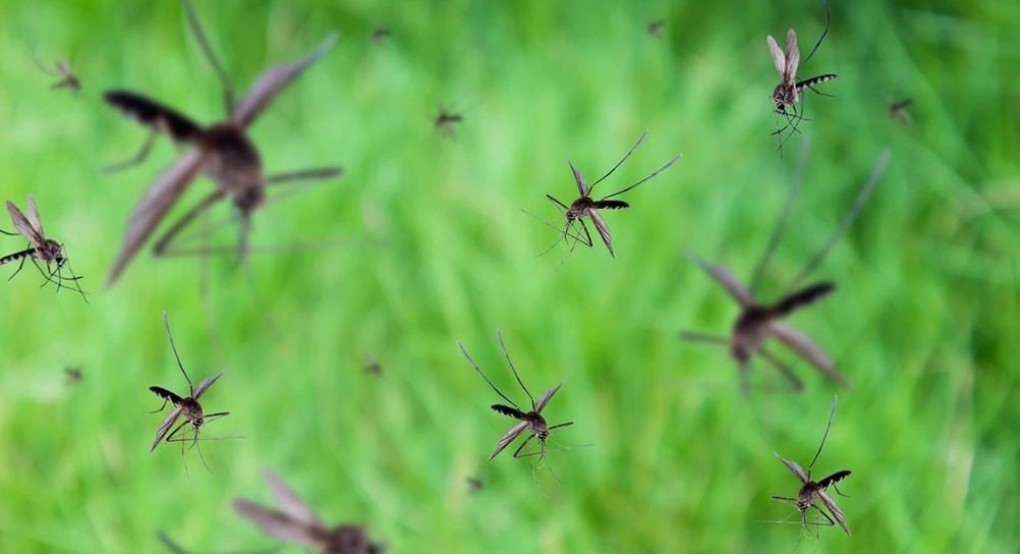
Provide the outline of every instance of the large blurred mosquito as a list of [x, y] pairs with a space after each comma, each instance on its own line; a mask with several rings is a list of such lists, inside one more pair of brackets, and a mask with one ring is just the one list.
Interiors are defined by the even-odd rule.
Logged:
[[242, 259], [246, 253], [251, 214], [266, 202], [265, 187], [302, 180], [334, 178], [342, 172], [336, 167], [298, 171], [264, 177], [260, 153], [248, 136], [247, 129], [281, 91], [333, 47], [335, 36], [331, 35], [316, 50], [297, 62], [270, 68], [258, 78], [241, 102], [235, 102], [232, 84], [210, 46], [189, 0], [182, 0], [189, 23], [201, 47], [223, 86], [227, 121], [203, 127], [170, 108], [141, 94], [125, 90], [109, 90], [104, 96], [107, 102], [150, 128], [150, 134], [140, 150], [132, 159], [107, 169], [118, 170], [139, 164], [146, 158], [156, 137], [164, 132], [177, 143], [192, 147], [160, 175], [140, 201], [128, 224], [122, 249], [107, 279], [108, 286], [114, 284], [130, 261], [197, 175], [202, 172], [215, 182], [216, 190], [205, 197], [158, 240], [154, 250], [157, 255], [163, 253], [176, 235], [199, 215], [224, 198], [229, 198], [237, 208], [242, 223], [238, 254]]
[[271, 471], [267, 470], [264, 475], [269, 488], [279, 504], [279, 509], [273, 509], [242, 499], [235, 499], [233, 504], [236, 511], [256, 525], [267, 535], [279, 541], [309, 548], [321, 554], [381, 554], [385, 552], [384, 545], [370, 540], [364, 527], [360, 525], [344, 524], [329, 528], [323, 524], [312, 509], [279, 477]]
[[[626, 201], [611, 199], [633, 189], [656, 176], [677, 162], [682, 157], [678, 155], [656, 171], [624, 189], [595, 200], [590, 196], [595, 187], [609, 176], [626, 161], [647, 136], [646, 130], [622, 159], [604, 175], [589, 186], [580, 171], [568, 160], [580, 195], [580, 197], [568, 206], [548, 193], [546, 197], [565, 211], [566, 223], [562, 230], [561, 240], [567, 241], [569, 237], [575, 238], [571, 251], [578, 241], [589, 247], [594, 246], [584, 218], [590, 218], [611, 255], [615, 257], [611, 234], [607, 225], [599, 212], [602, 209], [616, 210], [626, 208], [630, 206]], [[579, 224], [584, 234], [571, 232], [575, 224]]]
[[[830, 429], [835, 414], [838, 398], [834, 398], [829, 420], [817, 451], [806, 472], [795, 462], [783, 458], [776, 453], [776, 457], [799, 479], [802, 485], [796, 497], [772, 496], [771, 498], [795, 503], [801, 517], [801, 523], [805, 528], [808, 524], [832, 526], [839, 524], [849, 537], [850, 532], [843, 513], [832, 497], [826, 491], [831, 486], [840, 496], [846, 496], [835, 485], [852, 474], [850, 470], [841, 470], [831, 474], [816, 482], [811, 480], [811, 471], [821, 452]], [[812, 508], [822, 514], [827, 521], [807, 522], [807, 511]], [[817, 504], [818, 499], [822, 502], [828, 513]]]
[[[708, 263], [696, 257], [694, 259], [715, 281], [719, 283], [740, 306], [741, 310], [728, 338], [700, 333], [681, 332], [680, 338], [686, 341], [728, 346], [730, 355], [739, 365], [742, 390], [748, 392], [748, 370], [752, 358], [759, 355], [776, 368], [787, 379], [794, 390], [803, 390], [803, 383], [783, 361], [763, 348], [768, 339], [777, 339], [831, 380], [841, 385], [847, 385], [846, 379], [837, 369], [827, 354], [805, 334], [781, 322], [785, 317], [831, 294], [837, 288], [833, 282], [822, 282], [798, 288], [774, 302], [769, 303], [758, 300], [754, 292], [785, 227], [800, 187], [810, 144], [805, 141], [784, 209], [752, 278], [750, 287], [746, 289], [726, 267]], [[794, 287], [816, 267], [859, 214], [885, 170], [891, 155], [885, 150], [880, 156], [868, 180], [860, 190], [854, 203], [833, 234], [789, 286]]]
[[58, 77], [61, 79], [50, 86], [53, 90], [65, 88], [69, 89], [76, 93], [80, 92], [82, 87], [80, 80], [74, 73], [71, 68], [69, 63], [65, 61], [58, 61], [54, 62], [53, 70], [46, 68], [36, 57], [35, 62], [38, 68], [45, 74]]
[[[801, 80], [797, 79], [797, 70], [800, 64], [800, 54], [797, 44], [796, 30], [788, 29], [785, 51], [780, 49], [775, 39], [769, 34], [766, 40], [770, 54], [781, 81], [773, 90], [771, 98], [775, 105], [775, 113], [787, 119], [787, 125], [772, 133], [780, 136], [780, 149], [783, 143], [781, 134], [788, 127], [792, 129], [791, 134], [798, 132], [798, 122], [804, 119], [803, 113], [797, 106], [804, 88], [824, 96], [815, 86], [837, 78], [836, 74], [828, 73]], [[830, 26], [831, 14], [827, 1], [825, 2], [826, 14], [826, 24], [825, 29], [804, 61], [809, 61], [826, 36]]]
[[[193, 447], [197, 446], [199, 440], [209, 440], [199, 438], [199, 431], [202, 426], [212, 420], [229, 415], [229, 412], [205, 413], [198, 399], [224, 374], [222, 372], [202, 380], [196, 388], [184, 369], [171, 332], [167, 314], [163, 313], [166, 332], [179, 369], [189, 384], [189, 395], [183, 398], [168, 389], [157, 386], [150, 386], [149, 390], [164, 399], [164, 405], [150, 413], [161, 412], [170, 402], [174, 407], [161, 423], [157, 431], [150, 449], [150, 453], [162, 442], [181, 442], [183, 447], [183, 443], [191, 442]], [[178, 437], [178, 435], [189, 423], [193, 430], [193, 437]], [[184, 420], [174, 428], [174, 425], [183, 415]], [[204, 465], [208, 468], [199, 448], [199, 453]]]
[[[63, 245], [54, 240], [47, 238], [43, 228], [34, 196], [30, 193], [27, 198], [27, 217], [10, 199], [6, 203], [7, 210], [17, 231], [30, 242], [27, 249], [0, 257], [0, 265], [19, 261], [18, 267], [8, 280], [13, 279], [23, 268], [26, 260], [30, 260], [45, 278], [44, 284], [53, 283], [59, 289], [63, 287], [77, 291], [87, 303], [86, 295], [77, 283], [82, 276], [75, 276], [64, 251]], [[0, 234], [16, 237], [16, 233], [0, 230]], [[66, 277], [62, 274], [65, 267], [70, 277]], [[38, 262], [45, 264], [45, 270]]]
[[525, 412], [521, 409], [492, 383], [470, 356], [464, 346], [458, 343], [460, 349], [465, 358], [494, 391], [510, 405], [494, 404], [490, 408], [499, 413], [520, 420], [499, 441], [489, 460], [493, 459], [505, 449], [519, 436], [526, 430], [531, 434], [518, 446], [513, 455], [514, 459], [531, 455], [522, 451], [532, 438], [537, 438], [540, 443], [539, 458], [544, 459], [546, 455], [546, 441], [552, 431], [572, 425], [572, 421], [549, 426], [541, 413], [550, 400], [562, 386], [562, 383], [544, 392], [537, 402], [526, 387], [516, 371], [503, 341], [501, 333], [497, 332], [498, 339], [506, 360], [519, 384], [528, 396], [531, 403], [531, 411]]

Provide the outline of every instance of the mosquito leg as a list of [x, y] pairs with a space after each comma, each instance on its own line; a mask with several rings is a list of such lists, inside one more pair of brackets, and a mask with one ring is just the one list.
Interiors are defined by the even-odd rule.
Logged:
[[841, 492], [837, 485], [834, 483], [832, 485], [836, 492], [841, 496], [848, 498], [850, 498], [850, 495], [847, 495]]
[[153, 255], [160, 256], [165, 254], [169, 246], [179, 233], [185, 228], [190, 225], [192, 221], [225, 196], [225, 192], [218, 189], [205, 197], [195, 206], [178, 219], [156, 242], [153, 248]]
[[141, 164], [147, 157], [157, 137], [158, 133], [155, 129], [149, 133], [149, 134], [139, 151], [131, 158], [125, 161], [105, 166], [102, 171], [106, 173], [118, 172]]
[[729, 339], [725, 337], [694, 332], [681, 332], [679, 335], [679, 339], [686, 342], [725, 346], [729, 346]]
[[22, 257], [18, 266], [16, 270], [8, 279], [9, 281], [13, 279], [22, 269], [24, 265], [27, 255], [26, 257]]
[[772, 354], [764, 350], [760, 351], [761, 356], [780, 372], [790, 383], [791, 386], [794, 391], [799, 392], [803, 391], [804, 387], [803, 383], [793, 372], [789, 366]]
[[[188, 419], [179, 424], [173, 431], [166, 436], [163, 442], [168, 442], [166, 443], [175, 442], [180, 442], [180, 440], [172, 440], [180, 431], [184, 426], [191, 423]], [[183, 448], [182, 453], [183, 455]]]
[[289, 183], [294, 181], [317, 180], [322, 180], [341, 177], [345, 171], [340, 167], [328, 167], [321, 168], [302, 170], [274, 175], [267, 178], [266, 185], [272, 185]]
[[548, 194], [546, 194], [546, 198], [558, 205], [560, 207], [565, 211], [569, 210], [569, 207], [554, 197]]
[[[594, 243], [593, 242], [591, 236], [583, 219], [578, 219], [575, 221], [579, 221], [584, 232], [585, 237], [582, 242], [588, 247], [592, 247]], [[577, 243], [575, 240], [575, 246]]]
[[160, 408], [156, 410], [148, 412], [148, 413], [152, 414], [160, 412], [164, 409], [169, 401], [168, 399], [164, 399], [164, 401]]
[[529, 456], [535, 453], [525, 454], [521, 454], [522, 449], [527, 445], [530, 440], [537, 435], [531, 434], [520, 444], [513, 454], [513, 458], [520, 458]]

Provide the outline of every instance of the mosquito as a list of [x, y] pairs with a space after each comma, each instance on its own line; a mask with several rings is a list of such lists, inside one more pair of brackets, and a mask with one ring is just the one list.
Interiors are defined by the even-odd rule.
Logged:
[[51, 90], [66, 88], [71, 90], [76, 93], [80, 92], [82, 88], [79, 78], [75, 75], [67, 61], [58, 61], [54, 62], [53, 70], [48, 69], [36, 58], [35, 60], [36, 64], [41, 71], [46, 74], [60, 77], [60, 80], [50, 86]]
[[517, 381], [527, 395], [532, 404], [530, 412], [524, 412], [492, 383], [470, 356], [464, 346], [458, 342], [460, 350], [469, 363], [497, 394], [511, 405], [493, 404], [491, 409], [501, 414], [520, 420], [499, 441], [489, 460], [491, 461], [526, 430], [531, 434], [518, 446], [513, 455], [515, 459], [533, 454], [522, 454], [522, 451], [532, 438], [536, 437], [540, 443], [539, 459], [544, 459], [546, 455], [546, 441], [552, 431], [572, 425], [572, 421], [549, 426], [541, 413], [550, 400], [562, 386], [562, 383], [544, 392], [537, 402], [523, 383], [512, 362], [504, 343], [501, 332], [497, 331], [497, 336], [505, 357]]
[[363, 361], [364, 372], [372, 375], [379, 376], [383, 373], [383, 369], [379, 361], [371, 354], [366, 354]]
[[[777, 339], [831, 380], [846, 387], [848, 382], [823, 349], [803, 333], [782, 322], [787, 316], [829, 296], [837, 289], [834, 282], [821, 282], [798, 288], [774, 302], [763, 302], [757, 299], [754, 292], [768, 262], [779, 241], [798, 193], [810, 144], [805, 141], [795, 174], [792, 180], [784, 209], [753, 275], [750, 287], [745, 287], [727, 268], [692, 257], [740, 306], [741, 310], [731, 329], [729, 338], [700, 333], [681, 332], [680, 340], [727, 346], [731, 356], [740, 368], [741, 386], [744, 393], [748, 391], [748, 370], [752, 358], [759, 355], [776, 368], [789, 382], [793, 390], [803, 390], [803, 383], [783, 361], [763, 348], [768, 339]], [[833, 234], [789, 286], [794, 287], [819, 264], [838, 239], [856, 218], [878, 183], [890, 159], [890, 154], [887, 149], [881, 154], [868, 179], [860, 190], [854, 203]]]
[[[574, 246], [579, 241], [589, 247], [594, 246], [584, 218], [590, 218], [612, 257], [615, 257], [611, 234], [607, 225], [599, 212], [601, 209], [614, 210], [628, 208], [631, 204], [613, 198], [629, 191], [658, 175], [678, 161], [682, 155], [676, 156], [659, 169], [628, 187], [599, 199], [593, 199], [591, 195], [594, 187], [611, 175], [626, 161], [647, 136], [649, 132], [645, 131], [627, 153], [604, 175], [589, 186], [580, 171], [568, 159], [580, 196], [568, 206], [551, 195], [545, 195], [548, 199], [564, 210], [566, 223], [562, 229], [562, 240], [566, 241], [570, 237], [575, 237]], [[580, 224], [584, 237], [579, 233], [572, 234], [571, 229], [576, 224]]]
[[469, 489], [470, 494], [474, 495], [478, 494], [482, 492], [484, 488], [484, 482], [481, 478], [477, 477], [468, 477], [467, 482]]
[[[821, 452], [830, 429], [835, 414], [838, 398], [834, 398], [829, 420], [818, 449], [806, 472], [795, 462], [782, 458], [778, 453], [774, 454], [800, 481], [802, 485], [798, 492], [797, 497], [771, 496], [771, 498], [795, 503], [801, 517], [801, 522], [804, 527], [808, 526], [807, 513], [812, 507], [826, 518], [826, 522], [810, 522], [810, 523], [831, 526], [838, 524], [849, 536], [851, 534], [842, 511], [831, 496], [826, 491], [831, 486], [840, 496], [846, 496], [838, 489], [837, 484], [851, 475], [851, 470], [840, 470], [816, 482], [811, 480], [811, 471]], [[822, 502], [828, 513], [817, 504], [818, 499]]]
[[654, 20], [648, 23], [646, 29], [648, 34], [653, 37], [660, 37], [664, 27], [665, 21], [661, 19], [657, 20]]
[[268, 508], [244, 499], [235, 499], [233, 504], [236, 511], [256, 525], [267, 535], [282, 542], [310, 548], [321, 554], [381, 554], [385, 552], [384, 545], [370, 540], [364, 527], [360, 525], [344, 524], [333, 527], [326, 527], [319, 519], [313, 510], [278, 476], [270, 470], [265, 470], [264, 477], [279, 505], [279, 509]]
[[[30, 260], [45, 278], [44, 284], [53, 283], [59, 288], [69, 288], [79, 293], [87, 303], [86, 295], [77, 283], [82, 276], [75, 276], [65, 253], [63, 245], [52, 239], [47, 238], [43, 228], [34, 196], [30, 193], [27, 198], [28, 217], [9, 199], [6, 203], [7, 210], [17, 231], [30, 242], [27, 249], [0, 257], [0, 265], [19, 261], [18, 267], [8, 280], [13, 279], [23, 268], [26, 260]], [[0, 230], [0, 233], [15, 237], [16, 233]], [[65, 277], [62, 270], [66, 267], [70, 277]], [[40, 261], [46, 266], [45, 271], [40, 265]], [[67, 286], [68, 281], [74, 286]]]
[[371, 36], [373, 40], [379, 44], [384, 44], [388, 43], [392, 36], [392, 31], [385, 27], [377, 27], [372, 30]]
[[448, 110], [445, 106], [439, 105], [437, 109], [437, 114], [433, 121], [434, 128], [442, 134], [450, 138], [456, 138], [454, 126], [464, 122], [464, 117], [462, 113], [456, 113]]
[[894, 120], [908, 125], [912, 123], [912, 118], [909, 111], [909, 107], [914, 103], [912, 99], [907, 98], [902, 100], [897, 101], [892, 99], [887, 99], [889, 117]]
[[281, 91], [333, 47], [336, 35], [331, 35], [314, 51], [298, 61], [268, 69], [257, 79], [243, 99], [235, 104], [233, 87], [220, 62], [212, 50], [189, 0], [182, 0], [190, 27], [223, 86], [227, 120], [207, 127], [203, 127], [169, 107], [144, 95], [126, 90], [110, 90], [103, 95], [106, 101], [149, 128], [149, 136], [137, 154], [131, 160], [106, 168], [117, 171], [144, 162], [157, 135], [165, 133], [176, 143], [189, 146], [189, 150], [160, 175], [140, 201], [127, 226], [124, 243], [107, 279], [107, 286], [114, 284], [141, 247], [198, 174], [203, 173], [215, 182], [217, 188], [187, 213], [156, 242], [155, 254], [160, 255], [182, 228], [223, 198], [229, 198], [237, 209], [241, 222], [241, 237], [237, 247], [241, 259], [246, 254], [251, 214], [266, 202], [266, 187], [312, 179], [330, 179], [340, 175], [343, 169], [335, 167], [290, 172], [267, 177], [263, 173], [261, 155], [249, 137], [247, 129]]
[[73, 366], [69, 367], [65, 367], [64, 370], [65, 374], [68, 384], [74, 385], [81, 382], [83, 377], [83, 372], [81, 366]]
[[[153, 452], [161, 442], [182, 442], [182, 449], [185, 443], [190, 441], [193, 447], [198, 446], [200, 427], [212, 420], [229, 415], [229, 412], [218, 412], [206, 414], [198, 400], [223, 374], [222, 372], [202, 380], [196, 388], [184, 369], [171, 332], [167, 314], [164, 311], [164, 322], [167, 335], [173, 352], [179, 368], [189, 385], [189, 395], [184, 398], [165, 388], [157, 386], [150, 386], [149, 390], [165, 400], [160, 408], [149, 413], [160, 413], [170, 402], [174, 407], [161, 423], [157, 431], [149, 452]], [[192, 438], [176, 436], [190, 423], [194, 432]], [[204, 465], [208, 468], [199, 448], [199, 453]], [[175, 423], [182, 417], [184, 420], [174, 428]]]

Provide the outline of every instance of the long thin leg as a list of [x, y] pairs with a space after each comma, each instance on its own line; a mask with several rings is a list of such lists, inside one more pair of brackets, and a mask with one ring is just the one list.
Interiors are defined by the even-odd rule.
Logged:
[[182, 230], [191, 224], [194, 219], [203, 213], [226, 195], [221, 189], [217, 189], [205, 197], [197, 204], [177, 220], [156, 242], [153, 248], [153, 255], [160, 256], [164, 254], [171, 243]]
[[729, 339], [726, 337], [695, 332], [681, 332], [678, 339], [688, 342], [724, 346], [729, 346]]
[[788, 221], [800, 189], [810, 149], [810, 140], [805, 138], [802, 144], [801, 153], [794, 173], [783, 209], [770, 237], [763, 254], [756, 265], [752, 278], [749, 284], [749, 289], [753, 296], [759, 284], [770, 259], [776, 248]]
[[781, 360], [769, 352], [762, 349], [759, 354], [781, 373], [790, 383], [793, 389], [798, 392], [803, 391], [804, 387], [803, 382], [795, 375], [790, 367]]
[[278, 174], [268, 177], [265, 181], [267, 185], [271, 185], [282, 184], [295, 181], [328, 179], [341, 177], [344, 173], [343, 167], [327, 167], [325, 168], [319, 168], [303, 170]]
[[513, 458], [518, 458], [525, 457], [530, 455], [534, 455], [534, 453], [526, 454], [522, 455], [520, 454], [522, 450], [528, 442], [537, 435], [531, 434], [520, 444], [513, 454]]
[[165, 398], [163, 403], [159, 409], [148, 412], [148, 413], [152, 414], [160, 412], [164, 410], [169, 400]]
[[221, 64], [211, 47], [195, 12], [190, 0], [183, 0], [184, 5], [188, 21], [194, 33], [205, 56], [212, 66], [224, 89], [224, 94], [225, 114], [228, 119], [232, 117], [234, 106], [234, 93], [232, 84]]
[[645, 130], [637, 141], [623, 157], [605, 174], [593, 183], [589, 188], [589, 195], [590, 195], [595, 186], [607, 178], [627, 160], [646, 137], [649, 131]]
[[22, 257], [18, 266], [16, 270], [8, 279], [8, 281], [12, 280], [22, 269], [24, 265], [25, 261], [25, 260], [28, 256], [24, 257]]
[[476, 363], [470, 356], [463, 344], [458, 342], [458, 345], [463, 355], [469, 363], [476, 371], [497, 394], [511, 405], [519, 409], [519, 408], [515, 403], [502, 393], [484, 373]]
[[194, 395], [194, 386], [183, 367], [183, 365], [179, 356], [170, 328], [167, 312], [164, 310], [163, 318], [167, 335], [180, 370], [189, 384], [189, 395], [193, 397]]
[[826, 24], [825, 28], [806, 58], [800, 64], [806, 64], [812, 57], [817, 49], [825, 38], [830, 27], [831, 19], [831, 11], [827, 1], [823, 0], [823, 4], [826, 11]]
[[830, 413], [830, 417], [827, 423], [821, 442], [817, 451], [808, 467], [808, 475], [810, 479], [810, 473], [813, 466], [821, 452], [832, 424], [838, 403], [838, 396], [834, 396], [832, 407]]
[[157, 131], [153, 130], [148, 135], [140, 150], [131, 158], [125, 161], [108, 165], [102, 168], [102, 172], [109, 173], [118, 172], [141, 164], [147, 157], [158, 135]]
[[503, 352], [506, 360], [519, 384], [528, 396], [531, 402], [532, 409], [535, 410], [535, 401], [529, 390], [528, 390], [519, 376], [511, 359], [502, 337], [501, 331], [497, 329], [497, 338]]

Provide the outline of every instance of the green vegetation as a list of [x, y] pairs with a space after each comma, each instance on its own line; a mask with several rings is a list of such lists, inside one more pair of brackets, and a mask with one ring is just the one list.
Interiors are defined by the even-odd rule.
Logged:
[[[256, 216], [253, 244], [311, 243], [312, 249], [252, 256], [240, 269], [227, 257], [209, 264], [207, 304], [202, 302], [198, 260], [137, 258], [115, 289], [102, 288], [136, 199], [178, 151], [163, 139], [143, 166], [114, 175], [99, 169], [134, 154], [146, 131], [101, 102], [104, 88], [135, 88], [207, 124], [222, 117], [222, 95], [175, 2], [7, 0], [0, 5], [0, 179], [4, 199], [36, 194], [48, 233], [64, 243], [90, 299], [46, 288], [32, 267], [2, 285], [0, 335], [0, 550], [7, 552], [159, 552], [158, 528], [197, 552], [247, 551], [270, 543], [229, 506], [237, 495], [270, 502], [260, 470], [272, 466], [329, 521], [362, 521], [396, 553], [790, 552], [801, 534], [797, 526], [764, 523], [797, 515], [768, 495], [795, 493], [798, 483], [772, 452], [806, 464], [817, 446], [834, 393], [841, 406], [815, 473], [852, 469], [841, 503], [854, 536], [829, 527], [800, 543], [804, 552], [1015, 552], [1020, 544], [1020, 471], [1018, 193], [1020, 4], [990, 0], [954, 3], [834, 2], [831, 33], [801, 76], [834, 71], [840, 78], [807, 97], [811, 154], [800, 201], [766, 278], [766, 295], [777, 295], [834, 227], [884, 147], [894, 152], [888, 172], [860, 219], [812, 277], [838, 281], [839, 293], [791, 319], [832, 353], [854, 388], [840, 392], [804, 363], [795, 363], [808, 388], [799, 395], [768, 390], [779, 377], [765, 366], [754, 368], [755, 394], [740, 395], [736, 368], [721, 352], [677, 341], [681, 329], [725, 333], [737, 311], [721, 289], [684, 256], [686, 248], [748, 277], [781, 208], [803, 136], [777, 154], [769, 94], [777, 81], [764, 40], [795, 26], [806, 51], [825, 23], [819, 2], [776, 8], [774, 3], [523, 1], [511, 2], [195, 1], [210, 38], [240, 91], [267, 65], [296, 59], [337, 30], [337, 47], [283, 94], [252, 129], [268, 173], [340, 163], [347, 175], [271, 205]], [[554, 221], [560, 216], [543, 196], [573, 197], [569, 158], [592, 180], [611, 166], [646, 128], [649, 139], [604, 187], [615, 191], [682, 152], [679, 164], [626, 196], [632, 208], [606, 214], [618, 255], [580, 247], [561, 265], [566, 248], [538, 256], [557, 236], [520, 210]], [[511, 398], [523, 400], [497, 348], [497, 327], [533, 393], [567, 381], [544, 414], [577, 423], [553, 436], [550, 462], [562, 481], [505, 453], [491, 463], [485, 459], [511, 421], [487, 409], [497, 399], [456, 350], [459, 340]], [[161, 326], [165, 309], [192, 380], [228, 371], [203, 399], [207, 410], [232, 412], [202, 431], [207, 436], [246, 435], [246, 440], [203, 442], [211, 473], [172, 445], [147, 451], [161, 417], [150, 384], [186, 391]], [[46, 90], [52, 79], [34, 67], [33, 52], [45, 63], [68, 57], [85, 86], [82, 94]], [[440, 102], [466, 115], [454, 141], [434, 131], [430, 121]], [[888, 119], [885, 97], [914, 98], [912, 127]], [[212, 188], [202, 177], [173, 212], [179, 214]], [[68, 386], [62, 368], [80, 364], [83, 381]], [[368, 353], [384, 368], [379, 377], [362, 372]], [[388, 44], [370, 39], [375, 25], [393, 30]], [[662, 37], [648, 36], [646, 23], [664, 17]], [[0, 237], [4, 254], [24, 247], [19, 239]], [[468, 476], [484, 478], [482, 493], [469, 495]]]

